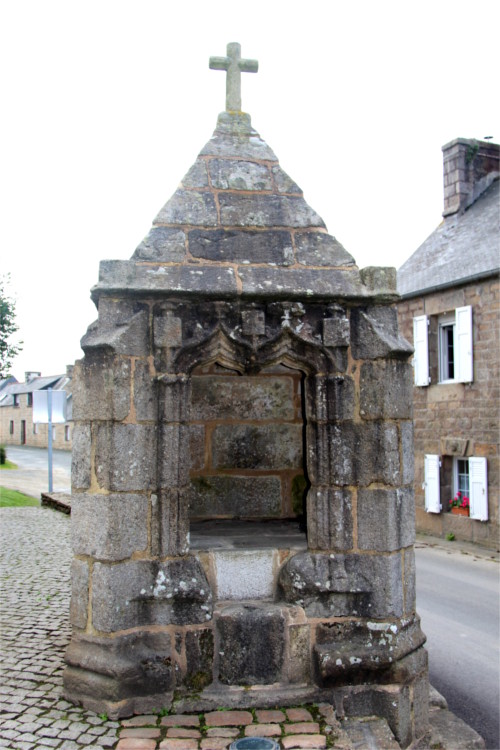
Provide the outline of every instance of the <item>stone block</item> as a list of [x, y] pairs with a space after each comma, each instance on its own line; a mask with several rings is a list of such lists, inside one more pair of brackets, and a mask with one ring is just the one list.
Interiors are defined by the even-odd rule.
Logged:
[[213, 261], [243, 263], [272, 263], [278, 265], [290, 265], [294, 262], [291, 236], [289, 232], [273, 230], [266, 232], [215, 229], [217, 230], [193, 230], [189, 232], [189, 251], [193, 257]]
[[386, 719], [391, 730], [402, 748], [407, 748], [412, 739], [410, 687], [392, 686], [380, 686], [378, 687], [363, 687], [352, 689], [344, 700], [344, 710], [348, 716], [367, 716], [371, 715], [380, 716]]
[[90, 424], [78, 423], [74, 424], [72, 440], [72, 453], [71, 474], [72, 488], [76, 490], [89, 488], [91, 481], [91, 429]]
[[402, 422], [400, 425], [401, 436], [402, 456], [402, 471], [401, 480], [403, 485], [413, 484], [414, 476], [414, 429], [413, 422]]
[[352, 354], [355, 359], [375, 359], [387, 357], [406, 359], [413, 353], [413, 347], [400, 335], [398, 330], [397, 311], [395, 307], [380, 306], [366, 308], [356, 307], [351, 310], [351, 332]]
[[289, 652], [287, 664], [287, 675], [289, 683], [309, 683], [311, 680], [311, 658], [310, 635], [310, 626], [307, 624], [295, 624], [289, 626]]
[[404, 593], [404, 611], [406, 616], [410, 616], [415, 612], [416, 604], [416, 571], [415, 554], [413, 546], [404, 551], [404, 577], [403, 581]]
[[212, 629], [204, 628], [199, 630], [187, 631], [185, 635], [186, 669], [185, 683], [188, 688], [198, 692], [210, 684], [213, 678], [212, 672], [214, 653], [214, 637]]
[[325, 318], [323, 321], [323, 330], [322, 335], [324, 345], [330, 347], [347, 347], [350, 342], [350, 326], [348, 318], [344, 316], [335, 316], [337, 317]]
[[355, 399], [353, 379], [347, 376], [329, 375], [317, 375], [306, 379], [305, 384], [307, 419], [319, 422], [335, 422], [353, 419]]
[[281, 511], [281, 483], [278, 477], [222, 475], [217, 476], [205, 475], [192, 478], [189, 495], [190, 516], [194, 518], [223, 517], [243, 518], [274, 517], [279, 516]]
[[300, 188], [279, 165], [277, 165], [272, 167], [272, 173], [275, 186], [280, 193], [289, 193], [301, 195], [303, 191]]
[[[86, 354], [91, 354], [95, 352], [99, 355], [104, 351], [118, 355], [137, 356], [147, 356], [149, 352], [149, 309], [147, 304], [123, 299], [114, 299], [102, 296], [99, 299], [99, 317], [98, 322], [89, 328], [86, 335], [81, 339], [81, 345]], [[123, 281], [126, 288], [130, 280], [130, 272], [136, 265], [126, 261], [103, 261], [100, 265], [100, 277], [106, 278], [107, 272], [114, 276], [113, 270], [120, 270], [125, 271]]]
[[158, 417], [158, 385], [150, 371], [150, 367], [149, 362], [140, 360], [135, 361], [133, 376], [134, 388], [134, 402], [136, 419], [138, 422], [147, 421], [156, 421]]
[[214, 188], [221, 190], [270, 191], [273, 187], [271, 175], [269, 168], [265, 165], [254, 162], [241, 160], [220, 159], [216, 159], [209, 160], [208, 165], [211, 183]]
[[328, 234], [320, 232], [306, 232], [295, 235], [296, 255], [299, 264], [311, 266], [328, 266], [332, 267], [343, 266], [350, 266], [355, 264], [355, 260], [344, 248], [336, 238]]
[[[332, 684], [340, 680], [348, 682], [354, 679], [359, 683], [363, 678], [369, 680], [373, 673], [383, 671], [384, 675], [390, 668], [390, 677], [395, 677], [398, 662], [421, 648], [426, 638], [420, 628], [420, 620], [416, 618], [390, 622], [350, 620], [332, 623], [321, 623], [317, 625], [314, 651], [317, 671], [325, 685]], [[399, 676], [404, 676], [408, 670], [408, 665], [400, 670]]]
[[185, 188], [205, 188], [209, 187], [207, 165], [205, 161], [198, 158], [195, 163], [191, 167], [181, 181], [181, 185]]
[[227, 195], [223, 193], [219, 197], [222, 225], [230, 227], [325, 227], [322, 219], [308, 205], [302, 197], [297, 196], [250, 194], [235, 194]]
[[307, 511], [308, 545], [310, 549], [340, 551], [349, 551], [353, 545], [353, 524], [351, 491], [346, 489], [333, 489], [325, 487], [310, 489], [307, 496]]
[[368, 289], [376, 294], [391, 292], [396, 294], [397, 288], [397, 275], [396, 268], [392, 267], [369, 266], [364, 268], [360, 272], [362, 282]]
[[295, 416], [294, 393], [294, 383], [292, 377], [204, 376], [194, 376], [192, 380], [192, 394], [191, 409], [192, 417], [198, 420], [293, 420]]
[[175, 316], [169, 311], [163, 316], [155, 315], [153, 325], [154, 346], [157, 348], [172, 348], [179, 347], [182, 343], [182, 322], [180, 318]]
[[178, 189], [160, 211], [153, 222], [154, 225], [167, 224], [171, 224], [201, 226], [217, 226], [218, 222], [217, 211], [214, 196], [208, 192], [200, 192], [193, 190]]
[[72, 390], [73, 394], [73, 420], [92, 421], [112, 420], [121, 421], [128, 416], [130, 409], [130, 390], [131, 364], [129, 359], [120, 359], [107, 355], [97, 356], [86, 356], [84, 361], [76, 366], [74, 370]]
[[411, 419], [413, 415], [413, 397], [412, 368], [409, 363], [398, 361], [386, 361], [382, 362], [366, 362], [361, 366], [360, 385], [360, 414], [365, 419]]
[[101, 563], [94, 563], [92, 582], [92, 623], [95, 630], [109, 633], [129, 628], [153, 625], [168, 625], [201, 624], [212, 618], [212, 596], [205, 574], [197, 560], [189, 555], [160, 563], [155, 561], [139, 560], [109, 565]]
[[87, 625], [89, 592], [89, 566], [87, 562], [76, 559], [73, 559], [71, 566], [71, 582], [72, 586], [70, 608], [70, 621], [72, 626], [81, 629], [85, 629]]
[[268, 604], [260, 606], [247, 604], [243, 605], [232, 605], [221, 610], [216, 622], [219, 639], [219, 681], [227, 685], [252, 685], [271, 684], [279, 681], [284, 664], [285, 617], [281, 607]]
[[244, 335], [265, 335], [265, 313], [261, 310], [243, 310], [241, 314], [242, 322], [242, 331]]
[[201, 424], [192, 424], [189, 426], [190, 436], [190, 459], [191, 457], [190, 466], [192, 471], [202, 470], [205, 466], [205, 427]]
[[65, 655], [67, 667], [64, 674], [64, 688], [65, 696], [77, 702], [84, 701], [86, 705], [92, 700], [95, 709], [105, 701], [112, 703], [139, 696], [165, 694], [174, 687], [174, 679], [170, 633], [142, 631], [138, 630], [132, 634], [117, 636], [111, 638], [79, 634], [73, 637]]
[[95, 473], [101, 488], [113, 491], [133, 491], [152, 489], [156, 488], [156, 452], [157, 430], [155, 425], [111, 424], [103, 424], [97, 426], [96, 437]]
[[302, 424], [297, 424], [237, 425], [220, 425], [215, 428], [212, 435], [212, 455], [214, 467], [222, 469], [294, 469], [302, 467]]
[[[176, 295], [185, 294], [189, 297], [203, 295], [211, 298], [216, 297], [237, 296], [238, 290], [234, 269], [230, 267], [223, 268], [204, 265], [156, 265], [130, 261], [113, 260], [100, 262], [99, 282], [94, 291], [95, 296], [99, 295], [102, 300], [104, 294], [143, 294], [149, 292]], [[88, 343], [100, 347], [105, 346], [106, 338], [94, 336]], [[144, 356], [144, 352], [124, 352], [132, 355]], [[87, 346], [87, 338], [82, 344], [84, 351]], [[113, 349], [114, 343], [111, 339], [109, 346]]]
[[159, 420], [168, 423], [186, 423], [189, 419], [192, 381], [188, 377], [181, 375], [166, 375], [161, 377], [159, 385]]
[[189, 550], [188, 538], [189, 534], [189, 520], [188, 516], [189, 494], [187, 489], [175, 489], [169, 490], [165, 489], [151, 496], [151, 553], [156, 556], [163, 557], [169, 555], [185, 555]]
[[344, 554], [304, 552], [294, 555], [283, 566], [279, 575], [279, 589], [284, 601], [302, 606], [309, 617], [335, 617], [352, 616], [381, 618], [388, 617], [401, 617], [403, 613], [403, 600], [402, 567], [400, 554], [383, 557], [359, 554]]
[[212, 556], [215, 574], [215, 596], [220, 600], [272, 599], [274, 594], [275, 569], [278, 563], [276, 550], [267, 549], [265, 550], [212, 550]]
[[270, 298], [274, 300], [302, 300], [306, 298], [310, 300], [320, 300], [326, 297], [357, 298], [363, 295], [358, 271], [326, 268], [267, 268], [247, 266], [238, 266], [238, 274], [242, 283], [242, 294], [249, 297]]
[[334, 424], [316, 424], [309, 421], [306, 428], [308, 452], [307, 465], [310, 479], [313, 484], [326, 486], [335, 485], [351, 485], [366, 486], [374, 482], [380, 482], [394, 486], [400, 484], [400, 459], [397, 426], [392, 423], [376, 422], [361, 424], [346, 421]]
[[161, 227], [153, 227], [134, 252], [132, 259], [162, 262], [169, 262], [180, 263], [184, 261], [186, 256], [186, 237], [185, 232], [177, 228]]
[[148, 545], [148, 533], [147, 522], [149, 501], [145, 495], [118, 494], [103, 495], [73, 494], [71, 513], [72, 548], [75, 555], [87, 555], [99, 560], [116, 561], [130, 557], [133, 553], [145, 551]]
[[358, 547], [365, 550], [392, 551], [407, 547], [413, 544], [415, 540], [415, 519], [413, 490], [409, 488], [405, 489], [400, 488], [392, 490], [378, 489], [362, 489], [358, 490], [357, 509], [358, 531]]
[[160, 424], [159, 431], [158, 472], [158, 483], [160, 488], [174, 488], [187, 486], [189, 482], [190, 462], [190, 428], [187, 424]]

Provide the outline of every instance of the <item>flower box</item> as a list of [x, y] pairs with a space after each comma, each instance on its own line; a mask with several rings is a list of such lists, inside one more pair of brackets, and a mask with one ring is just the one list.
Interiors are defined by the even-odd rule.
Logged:
[[469, 517], [469, 508], [457, 507], [452, 507], [451, 509], [451, 513], [455, 515], [457, 515]]

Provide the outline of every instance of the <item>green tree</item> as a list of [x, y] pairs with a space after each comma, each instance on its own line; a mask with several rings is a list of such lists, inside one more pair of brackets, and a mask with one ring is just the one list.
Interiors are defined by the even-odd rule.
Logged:
[[10, 281], [10, 275], [8, 274], [0, 277], [0, 378], [6, 378], [10, 373], [10, 367], [12, 361], [22, 348], [22, 342], [13, 343], [11, 337], [17, 332], [18, 328], [15, 318], [15, 301], [8, 295], [8, 288]]

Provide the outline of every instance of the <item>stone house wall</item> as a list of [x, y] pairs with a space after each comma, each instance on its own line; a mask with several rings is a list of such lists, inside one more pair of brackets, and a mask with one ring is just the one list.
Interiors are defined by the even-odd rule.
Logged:
[[[398, 303], [398, 316], [401, 333], [408, 341], [413, 342], [413, 318], [420, 315], [430, 316], [429, 363], [431, 383], [428, 387], [414, 387], [415, 493], [417, 530], [442, 536], [452, 533], [458, 539], [496, 546], [498, 542], [499, 450], [499, 425], [498, 416], [500, 369], [499, 333], [500, 327], [500, 285], [497, 277], [493, 277], [403, 300]], [[433, 327], [437, 316], [467, 305], [472, 306], [474, 379], [472, 383], [437, 383], [437, 353], [433, 341]], [[447, 511], [449, 501], [453, 495], [450, 467], [454, 455], [487, 457], [489, 520], [485, 522], [453, 515]], [[424, 489], [424, 457], [427, 453], [441, 456], [440, 484], [442, 512], [437, 514], [425, 512]]]
[[[33, 425], [32, 406], [28, 405], [28, 394], [22, 393], [18, 395], [19, 406], [5, 406], [0, 408], [0, 445], [24, 445], [32, 447], [48, 448], [48, 425], [44, 424]], [[64, 424], [53, 425], [53, 449], [72, 451], [73, 423], [68, 421]], [[22, 438], [22, 421], [25, 421], [25, 442]]]

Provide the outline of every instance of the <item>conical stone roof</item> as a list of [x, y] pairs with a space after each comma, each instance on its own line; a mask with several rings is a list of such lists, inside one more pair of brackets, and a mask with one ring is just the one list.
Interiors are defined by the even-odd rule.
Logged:
[[119, 292], [216, 297], [244, 297], [301, 299], [324, 298], [348, 299], [372, 297], [374, 293], [387, 299], [395, 296], [395, 276], [386, 269], [366, 269], [360, 274], [353, 258], [334, 237], [328, 234], [323, 219], [305, 202], [301, 189], [281, 168], [274, 153], [253, 128], [249, 114], [225, 111], [219, 115], [215, 132], [181, 182], [177, 190], [159, 212], [149, 233], [137, 248], [130, 261], [105, 261], [101, 262], [99, 283], [93, 290], [93, 297]]

